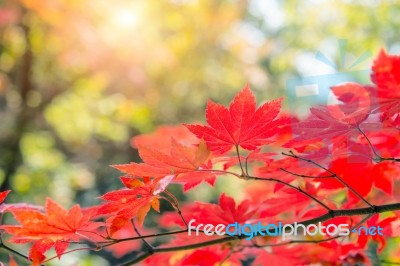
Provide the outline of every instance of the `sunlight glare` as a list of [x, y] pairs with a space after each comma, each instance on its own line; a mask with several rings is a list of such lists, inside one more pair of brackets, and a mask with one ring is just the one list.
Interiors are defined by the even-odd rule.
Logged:
[[138, 17], [137, 16], [132, 10], [119, 10], [115, 13], [114, 18], [114, 22], [116, 26], [123, 28], [130, 28], [136, 25], [138, 21]]

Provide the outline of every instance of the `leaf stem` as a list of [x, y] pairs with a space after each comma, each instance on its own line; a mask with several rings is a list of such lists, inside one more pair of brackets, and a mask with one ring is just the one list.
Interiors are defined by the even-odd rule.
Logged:
[[241, 173], [241, 177], [244, 177], [245, 176], [245, 172], [243, 167], [242, 164], [240, 156], [239, 147], [238, 145], [235, 145], [236, 152], [238, 159], [242, 174]]

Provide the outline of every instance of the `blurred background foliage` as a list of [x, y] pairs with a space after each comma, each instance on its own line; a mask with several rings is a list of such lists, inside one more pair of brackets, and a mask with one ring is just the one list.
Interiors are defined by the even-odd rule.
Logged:
[[[351, 1], [297, 0], [146, 0], [0, 0], [0, 174], [1, 190], [13, 189], [10, 200], [42, 204], [46, 195], [67, 206], [77, 201], [85, 206], [98, 203], [96, 197], [107, 191], [120, 187], [117, 172], [108, 165], [138, 160], [137, 152], [130, 146], [130, 138], [138, 134], [152, 131], [159, 125], [203, 120], [205, 103], [209, 97], [225, 104], [248, 82], [262, 101], [285, 95], [285, 81], [290, 78], [306, 75], [320, 75], [337, 71], [315, 59], [315, 53], [319, 50], [341, 67], [337, 39], [348, 39], [346, 62], [352, 62], [367, 49], [376, 55], [382, 46], [393, 52], [400, 52], [398, 33], [400, 26], [400, 5], [398, 1], [358, 0]], [[373, 58], [369, 58], [361, 67], [368, 68]]]

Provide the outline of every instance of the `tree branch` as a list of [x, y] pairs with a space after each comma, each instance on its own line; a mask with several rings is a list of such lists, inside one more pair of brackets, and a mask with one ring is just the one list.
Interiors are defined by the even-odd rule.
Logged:
[[[359, 208], [343, 210], [332, 210], [325, 214], [312, 219], [305, 220], [297, 223], [306, 226], [308, 225], [326, 221], [332, 218], [346, 216], [371, 215], [377, 213], [382, 213], [392, 211], [400, 210], [400, 203], [394, 203], [392, 204], [379, 205], [371, 207]], [[220, 244], [236, 240], [244, 239], [248, 236], [242, 235], [238, 236], [229, 236], [199, 243], [191, 244], [180, 246], [176, 246], [161, 248], [154, 247], [153, 253], [161, 253], [170, 252], [193, 249]], [[125, 266], [132, 265], [141, 261], [151, 256], [149, 253], [145, 253], [140, 256], [121, 265], [121, 266]], [[265, 230], [264, 233], [272, 234], [269, 231]], [[253, 237], [261, 237], [259, 234]]]

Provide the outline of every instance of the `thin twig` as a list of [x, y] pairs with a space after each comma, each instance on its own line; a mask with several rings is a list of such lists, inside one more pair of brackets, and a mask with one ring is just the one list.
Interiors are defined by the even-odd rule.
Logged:
[[335, 173], [327, 168], [319, 164], [314, 161], [309, 159], [303, 158], [293, 153], [293, 151], [288, 151], [291, 153], [289, 154], [282, 152], [283, 155], [298, 159], [309, 163], [314, 165], [324, 170], [334, 176], [334, 178], [335, 178], [346, 187], [360, 199], [373, 209], [374, 207], [375, 206], [370, 203], [355, 190], [350, 186], [341, 178]]
[[152, 255], [153, 255], [153, 253], [147, 252], [146, 252], [132, 260], [129, 261], [125, 263], [119, 264], [119, 266], [126, 266], [133, 265], [144, 260]]
[[29, 257], [25, 255], [7, 246], [3, 243], [1, 243], [0, 246], [0, 248], [3, 248], [8, 251], [18, 256], [23, 258], [28, 261], [32, 261], [28, 258]]
[[28, 261], [31, 261], [28, 256], [25, 255], [11, 248], [6, 245], [5, 244], [2, 238], [2, 234], [0, 234], [0, 248], [3, 248], [8, 251], [22, 258], [23, 258]]
[[303, 194], [311, 199], [316, 202], [328, 211], [329, 214], [332, 210], [332, 209], [319, 200], [318, 199], [307, 192], [303, 190], [299, 187], [297, 187], [281, 180], [280, 180], [273, 178], [263, 178], [251, 176], [247, 176], [247, 178], [254, 180], [267, 181], [279, 183], [296, 190]]
[[178, 234], [187, 232], [187, 229], [182, 229], [184, 230], [168, 231], [170, 232], [158, 233], [154, 234], [146, 235], [135, 237], [126, 238], [122, 239], [116, 239], [111, 242], [115, 243], [119, 243], [122, 242], [135, 240], [148, 238], [165, 236]]
[[335, 177], [335, 176], [331, 174], [332, 175], [326, 176], [313, 176], [309, 175], [297, 174], [283, 168], [281, 168], [279, 169], [287, 173], [298, 177], [307, 178], [315, 178], [313, 179], [320, 178], [330, 178]]
[[[118, 239], [111, 239], [108, 241], [100, 241], [92, 244], [104, 244], [105, 246], [100, 246], [100, 248], [102, 248], [106, 246], [111, 245], [118, 243], [129, 241], [132, 241], [142, 239], [158, 237], [166, 236], [184, 233], [187, 232], [187, 229], [181, 229], [183, 230], [178, 230], [161, 233], [152, 234], [140, 236], [131, 237]], [[90, 244], [90, 242], [74, 241], [62, 241], [72, 244]], [[202, 229], [198, 231], [202, 232]]]
[[[77, 251], [88, 250], [97, 250], [97, 248], [89, 247], [82, 247], [80, 248], [72, 249], [63, 253], [62, 255], [69, 254], [67, 253], [72, 253]], [[54, 255], [56, 256], [51, 257], [44, 261], [44, 263], [46, 263], [59, 257], [57, 256], [59, 255]]]
[[358, 131], [362, 134], [367, 141], [372, 151], [377, 158], [376, 158], [373, 160], [377, 162], [386, 161], [391, 161], [400, 162], [400, 158], [396, 158], [390, 157], [391, 158], [385, 157], [383, 157], [380, 155], [378, 153], [370, 140], [360, 127], [358, 124], [357, 127]]
[[179, 207], [179, 203], [175, 196], [171, 193], [169, 191], [165, 190], [164, 193], [165, 193], [173, 199], [174, 203], [172, 203], [173, 207], [175, 208], [178, 213], [178, 214], [185, 225], [187, 229], [188, 227], [188, 225], [182, 214], [182, 213]]
[[[151, 252], [154, 248], [145, 238], [141, 238], [142, 241], [146, 246], [149, 252]], [[131, 223], [135, 231], [138, 236], [142, 236], [141, 235], [135, 224], [133, 217], [131, 220]]]

